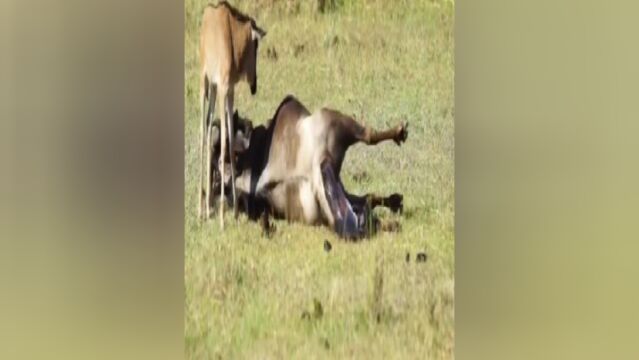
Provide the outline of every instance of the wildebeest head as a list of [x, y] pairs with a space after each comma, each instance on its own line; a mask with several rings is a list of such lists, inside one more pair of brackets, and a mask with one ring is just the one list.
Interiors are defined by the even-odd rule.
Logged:
[[[236, 155], [244, 152], [249, 148], [251, 136], [253, 131], [253, 127], [252, 123], [249, 119], [240, 117], [236, 109], [233, 115], [233, 127], [234, 131], [233, 142], [234, 151]], [[220, 133], [220, 125], [217, 119], [213, 122], [212, 129], [212, 142], [215, 156], [218, 157], [220, 152], [220, 142], [221, 138]], [[215, 161], [220, 160], [217, 157]], [[227, 156], [229, 156], [229, 152], [227, 152]]]
[[252, 20], [247, 22], [247, 26], [250, 26], [249, 37], [247, 44], [244, 68], [247, 79], [250, 85], [250, 90], [252, 95], [255, 95], [257, 91], [257, 58], [259, 42], [267, 33], [256, 25], [254, 20]]
[[[236, 110], [233, 115], [233, 127], [234, 131], [233, 142], [236, 166], [241, 155], [248, 150], [253, 131], [253, 127], [252, 122], [248, 119], [240, 117]], [[215, 175], [219, 175], [220, 171], [219, 166], [219, 159], [221, 152], [221, 137], [219, 120], [216, 119], [212, 125], [212, 132], [211, 139], [213, 150], [213, 155], [211, 159], [211, 165]], [[220, 186], [222, 181], [218, 176], [213, 176], [213, 182], [212, 186], [216, 188]], [[231, 152], [227, 150], [224, 162], [225, 170], [230, 164], [230, 157]], [[224, 183], [227, 184], [230, 176], [230, 169], [225, 171], [225, 176]], [[229, 145], [227, 138], [227, 149]]]
[[252, 121], [246, 118], [241, 118], [236, 110], [233, 115], [233, 127], [235, 132], [233, 140], [234, 146], [234, 151], [237, 153], [242, 153], [249, 148], [251, 136], [253, 131]]

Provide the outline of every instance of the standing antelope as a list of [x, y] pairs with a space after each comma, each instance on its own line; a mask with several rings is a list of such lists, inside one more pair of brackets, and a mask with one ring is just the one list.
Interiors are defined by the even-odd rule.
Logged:
[[[211, 164], [213, 145], [212, 138], [215, 101], [219, 101], [221, 153], [219, 159], [220, 178], [224, 178], [224, 161], [226, 154], [226, 139], [228, 133], [231, 177], [235, 178], [234, 167], [235, 159], [234, 154], [232, 117], [234, 106], [234, 86], [243, 79], [250, 84], [251, 95], [257, 92], [257, 79], [256, 68], [258, 41], [267, 33], [258, 27], [253, 19], [241, 13], [224, 0], [216, 5], [209, 5], [204, 9], [200, 37], [200, 96], [202, 117], [200, 146], [201, 170], [199, 193], [200, 199], [199, 216], [210, 217], [211, 193]], [[220, 225], [224, 228], [224, 201], [220, 201]], [[232, 186], [233, 207], [237, 214], [237, 199], [235, 186]], [[224, 199], [224, 187], [221, 187], [221, 198]], [[209, 102], [208, 111], [205, 110], [207, 97]], [[205, 158], [204, 153], [205, 148], [207, 152], [205, 168], [204, 164]], [[205, 193], [203, 193], [203, 184], [206, 180]], [[203, 172], [206, 167], [206, 176]]]

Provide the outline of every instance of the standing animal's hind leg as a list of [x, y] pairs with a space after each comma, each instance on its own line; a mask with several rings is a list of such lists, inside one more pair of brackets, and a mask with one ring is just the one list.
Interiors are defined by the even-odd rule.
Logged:
[[210, 218], [211, 212], [212, 195], [211, 186], [213, 176], [212, 171], [212, 157], [215, 144], [212, 139], [213, 133], [213, 121], [216, 97], [216, 85], [210, 82], [208, 87], [209, 105], [207, 116], [207, 125], [206, 130], [207, 144], [206, 148], [207, 154], [207, 159], [206, 166], [207, 170], [205, 179], [206, 179], [205, 207], [206, 219]]
[[235, 133], [233, 121], [234, 92], [232, 88], [227, 91], [226, 106], [226, 116], [228, 123], [229, 151], [230, 166], [231, 178], [231, 185], [232, 201], [234, 216], [237, 219], [238, 215], [237, 199], [235, 183], [235, 153], [234, 138]]
[[206, 110], [207, 84], [207, 80], [205, 76], [201, 76], [200, 83], [200, 102], [201, 100], [200, 135], [199, 149], [200, 155], [200, 181], [198, 189], [198, 218], [202, 219], [205, 215], [206, 195], [204, 192], [204, 184], [207, 179], [208, 181], [208, 176], [205, 176], [205, 168], [208, 169], [205, 163], [205, 159], [209, 158], [204, 154], [205, 146], [206, 148], [205, 140], [207, 133], [207, 121], [208, 115]]
[[224, 164], [226, 153], [227, 122], [226, 119], [226, 100], [228, 92], [228, 86], [220, 84], [218, 89], [220, 94], [219, 98], [220, 124], [220, 146], [219, 169], [223, 185], [221, 187], [220, 196], [221, 194], [220, 209], [220, 225], [221, 229], [224, 229], [224, 218], [225, 196], [224, 197], [225, 189], [224, 183], [225, 181], [225, 168]]

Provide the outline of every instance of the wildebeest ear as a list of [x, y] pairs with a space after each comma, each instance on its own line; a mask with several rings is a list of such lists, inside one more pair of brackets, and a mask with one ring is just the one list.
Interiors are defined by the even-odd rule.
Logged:
[[240, 130], [236, 133], [234, 143], [234, 152], [239, 153], [241, 153], [245, 151], [249, 148], [250, 144], [250, 129], [249, 131], [245, 133], [246, 132]]
[[266, 31], [253, 24], [251, 26], [251, 35], [253, 40], [261, 40], [265, 35], [266, 37]]

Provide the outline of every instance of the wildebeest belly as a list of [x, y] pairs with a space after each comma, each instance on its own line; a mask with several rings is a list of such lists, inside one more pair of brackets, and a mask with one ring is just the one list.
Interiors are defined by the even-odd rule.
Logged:
[[284, 218], [290, 221], [301, 222], [307, 224], [318, 224], [324, 222], [310, 179], [299, 177], [298, 178], [275, 184], [268, 193], [268, 199], [271, 206], [277, 217]]

